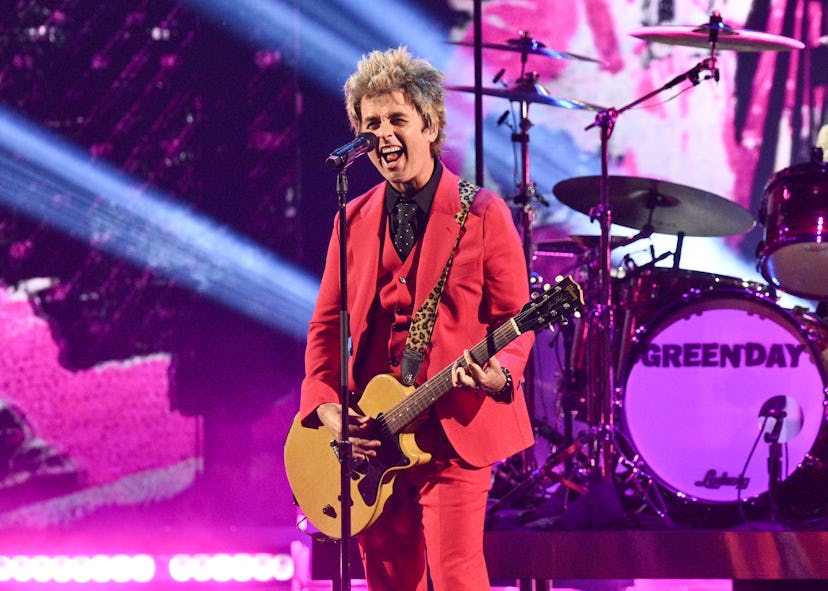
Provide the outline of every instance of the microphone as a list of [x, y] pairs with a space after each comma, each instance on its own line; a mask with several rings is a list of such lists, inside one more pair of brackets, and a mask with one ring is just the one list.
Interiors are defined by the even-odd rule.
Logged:
[[326, 167], [334, 169], [344, 169], [360, 156], [376, 148], [378, 141], [377, 136], [370, 132], [365, 132], [360, 134], [354, 139], [340, 147], [332, 151], [325, 161]]
[[782, 434], [783, 420], [787, 415], [786, 411], [779, 409], [770, 409], [767, 414], [767, 417], [775, 420], [774, 426], [770, 432], [765, 432], [764, 440], [768, 443], [781, 443], [780, 439]]

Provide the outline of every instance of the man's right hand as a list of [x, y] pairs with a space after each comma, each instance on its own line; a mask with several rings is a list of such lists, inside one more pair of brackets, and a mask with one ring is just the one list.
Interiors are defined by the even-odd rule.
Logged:
[[[368, 460], [376, 455], [376, 450], [382, 443], [378, 440], [369, 438], [374, 420], [370, 417], [358, 415], [352, 408], [349, 413], [348, 425], [349, 429], [349, 440], [352, 445], [352, 455], [355, 460]], [[317, 409], [317, 415], [322, 424], [330, 431], [336, 441], [341, 441], [342, 414], [342, 408], [340, 404], [334, 403], [323, 403]]]

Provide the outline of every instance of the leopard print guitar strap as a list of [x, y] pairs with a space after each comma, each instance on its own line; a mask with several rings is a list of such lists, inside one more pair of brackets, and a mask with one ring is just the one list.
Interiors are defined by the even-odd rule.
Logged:
[[464, 232], [464, 225], [473, 201], [481, 188], [464, 179], [459, 180], [459, 191], [461, 206], [455, 217], [455, 221], [459, 224], [460, 228], [452, 251], [437, 283], [421, 307], [415, 314], [411, 323], [401, 364], [401, 380], [403, 384], [409, 386], [413, 385], [418, 374], [428, 345], [430, 341], [437, 314], [437, 309], [445, 283], [449, 274], [460, 240]]

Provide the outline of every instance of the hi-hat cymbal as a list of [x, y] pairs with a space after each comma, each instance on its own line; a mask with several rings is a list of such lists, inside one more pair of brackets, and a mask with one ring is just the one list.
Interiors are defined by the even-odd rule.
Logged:
[[[559, 51], [548, 48], [542, 43], [535, 40], [530, 37], [521, 36], [515, 39], [510, 39], [505, 43], [494, 43], [484, 42], [480, 44], [482, 48], [521, 53], [524, 55], [538, 55], [553, 59], [572, 60], [601, 63], [600, 60], [585, 56], [568, 52]], [[449, 41], [448, 44], [463, 46], [474, 46], [474, 42], [462, 41]]]
[[[553, 96], [537, 81], [534, 73], [530, 73], [519, 79], [513, 86], [499, 88], [483, 87], [480, 92], [484, 95], [506, 98], [512, 101], [518, 101], [530, 103], [537, 103], [569, 109], [599, 111], [605, 110], [602, 107], [574, 99], [567, 99]], [[474, 93], [476, 89], [472, 86], [446, 86], [446, 90]]]
[[[641, 230], [649, 224], [653, 232], [676, 235], [682, 232], [688, 236], [725, 236], [743, 233], [752, 228], [755, 222], [751, 213], [737, 204], [715, 194], [675, 183], [653, 179], [610, 175], [609, 180], [609, 201], [612, 212], [612, 223]], [[587, 213], [600, 202], [600, 175], [568, 179], [553, 186], [553, 193], [564, 204], [583, 213]]]
[[[571, 235], [572, 241], [583, 246], [585, 248], [591, 250], [597, 250], [600, 246], [601, 235]], [[615, 248], [630, 240], [630, 237], [626, 236], [612, 235], [609, 237], [610, 247]]]
[[[570, 239], [563, 239], [543, 241], [535, 243], [535, 250], [539, 252], [567, 253], [572, 254], [584, 254], [590, 251], [597, 250], [600, 246], [600, 242], [601, 236], [595, 235], [571, 235]], [[616, 236], [614, 235], [610, 237], [610, 248], [613, 249], [625, 243], [629, 238], [622, 236]]]
[[[742, 52], [775, 51], [787, 51], [805, 48], [804, 43], [794, 39], [778, 35], [762, 32], [743, 29], [736, 29], [726, 25], [720, 25], [717, 39], [716, 48], [722, 50], [732, 50]], [[709, 41], [711, 25], [707, 23], [699, 26], [666, 25], [642, 27], [629, 31], [630, 35], [649, 42], [705, 48], [709, 48]]]
[[[581, 253], [599, 248], [600, 235], [563, 234], [560, 226], [556, 224], [550, 225], [540, 224], [533, 228], [532, 239], [536, 250], [540, 251]], [[610, 243], [613, 248], [629, 240], [629, 236], [613, 235], [610, 238]]]

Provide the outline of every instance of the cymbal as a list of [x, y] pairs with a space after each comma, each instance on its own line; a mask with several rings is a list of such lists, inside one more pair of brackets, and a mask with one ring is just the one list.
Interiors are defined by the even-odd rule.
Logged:
[[[535, 73], [530, 73], [519, 79], [513, 86], [499, 88], [483, 87], [480, 92], [484, 95], [506, 98], [512, 101], [518, 101], [530, 103], [536, 103], [577, 110], [603, 111], [602, 107], [578, 100], [555, 97], [550, 94], [536, 79]], [[474, 93], [476, 89], [472, 86], [445, 86], [446, 90]]]
[[[612, 222], [619, 225], [642, 230], [650, 223], [653, 232], [676, 235], [682, 232], [688, 236], [725, 236], [743, 233], [752, 228], [755, 222], [752, 214], [741, 206], [715, 194], [675, 183], [653, 179], [610, 175], [609, 180], [609, 202], [612, 209]], [[564, 204], [583, 213], [589, 213], [592, 208], [600, 203], [600, 176], [570, 178], [553, 186], [553, 193]]]
[[[578, 234], [562, 236], [558, 227], [541, 225], [534, 228], [532, 235], [536, 251], [550, 252], [579, 253], [597, 249], [600, 245], [600, 235], [584, 235]], [[611, 248], [616, 248], [630, 238], [626, 236], [612, 235], [610, 239]]]
[[[603, 63], [599, 60], [594, 58], [572, 53], [554, 50], [546, 47], [543, 43], [536, 41], [530, 37], [521, 36], [520, 38], [510, 39], [505, 43], [499, 43], [481, 42], [481, 48], [520, 53], [526, 55], [538, 55], [553, 59], [572, 60], [583, 61], [597, 63]], [[448, 44], [463, 46], [474, 46], [474, 42], [464, 41], [449, 41]]]
[[[732, 50], [742, 52], [775, 51], [786, 51], [805, 48], [804, 43], [794, 39], [764, 32], [733, 28], [727, 25], [721, 25], [718, 34], [716, 48], [722, 50]], [[697, 26], [665, 25], [642, 27], [631, 30], [630, 35], [649, 42], [705, 48], [709, 48], [710, 23]]]
[[[601, 235], [571, 235], [572, 241], [590, 250], [597, 250], [600, 246]], [[630, 240], [630, 237], [624, 236], [612, 235], [609, 237], [610, 241], [610, 247], [614, 248]]]

